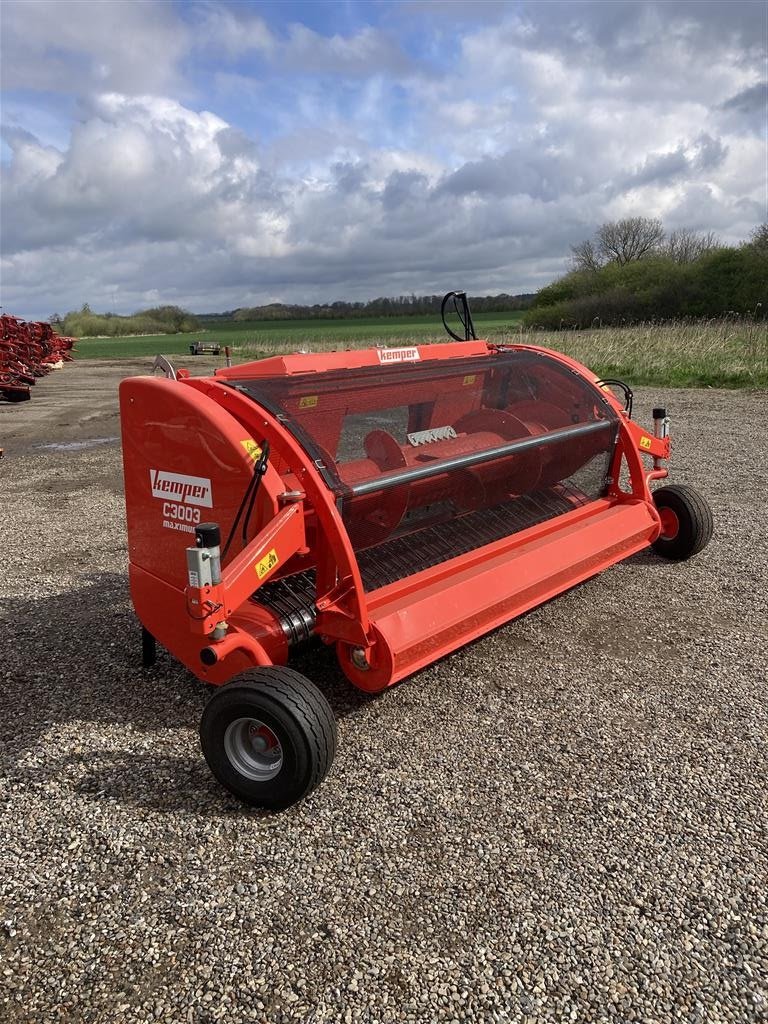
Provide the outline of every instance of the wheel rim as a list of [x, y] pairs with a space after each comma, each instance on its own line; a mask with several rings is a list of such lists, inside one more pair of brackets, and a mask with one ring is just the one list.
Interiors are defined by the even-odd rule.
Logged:
[[239, 718], [229, 724], [224, 734], [224, 746], [225, 752], [233, 768], [243, 776], [253, 781], [265, 782], [275, 778], [281, 769], [283, 762], [283, 751], [278, 737], [264, 722], [255, 718]]
[[666, 540], [672, 540], [677, 536], [680, 526], [678, 516], [671, 508], [666, 507], [662, 507], [658, 509], [661, 522], [662, 532], [662, 538]]

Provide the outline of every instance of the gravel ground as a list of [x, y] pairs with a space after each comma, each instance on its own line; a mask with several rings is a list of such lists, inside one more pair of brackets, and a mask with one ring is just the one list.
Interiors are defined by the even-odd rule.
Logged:
[[765, 394], [656, 390], [636, 395], [640, 418], [657, 402], [669, 406], [675, 435], [673, 480], [699, 484], [714, 505], [717, 536], [706, 551], [686, 565], [667, 564], [648, 553], [636, 557], [424, 671], [376, 701], [364, 700], [338, 677], [329, 651], [308, 651], [299, 666], [322, 686], [339, 718], [340, 750], [328, 780], [304, 804], [276, 816], [245, 810], [214, 783], [198, 750], [197, 723], [206, 697], [202, 686], [165, 654], [150, 672], [138, 664], [138, 632], [127, 600], [119, 448], [113, 441], [79, 449], [43, 449], [35, 444], [115, 435], [114, 387], [122, 368], [81, 363], [44, 380], [29, 408], [0, 409], [0, 528], [4, 703], [0, 735], [0, 1020], [12, 1022], [402, 1022], [740, 1022], [768, 1020], [768, 844], [766, 824], [766, 681], [768, 677], [766, 529], [768, 405]]

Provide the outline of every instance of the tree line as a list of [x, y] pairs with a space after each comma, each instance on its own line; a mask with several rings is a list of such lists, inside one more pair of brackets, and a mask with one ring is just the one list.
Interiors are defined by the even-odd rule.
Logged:
[[66, 336], [79, 337], [95, 337], [99, 336], [118, 337], [135, 335], [171, 334], [192, 332], [200, 329], [200, 321], [190, 313], [176, 306], [168, 305], [155, 307], [140, 311], [127, 317], [111, 313], [98, 314], [91, 311], [90, 306], [85, 302], [80, 310], [67, 313], [64, 317], [54, 314], [49, 321], [56, 331]]
[[[166, 305], [138, 311], [128, 317], [108, 312], [103, 314], [93, 312], [88, 303], [64, 316], [55, 313], [48, 319], [56, 331], [67, 336], [81, 337], [145, 335], [187, 333], [225, 321], [256, 321], [311, 320], [403, 317], [421, 315], [439, 317], [442, 296], [412, 296], [384, 297], [365, 302], [336, 301], [331, 303], [310, 305], [275, 303], [256, 307], [240, 308], [222, 313], [196, 316], [177, 306]], [[470, 298], [472, 309], [476, 312], [504, 312], [529, 308], [534, 298], [534, 293], [515, 295], [504, 294]]]
[[[341, 319], [380, 318], [419, 316], [439, 316], [443, 295], [412, 296], [381, 297], [365, 302], [336, 301], [324, 304], [307, 305], [276, 303], [254, 307], [242, 308], [220, 315], [237, 321], [311, 319]], [[473, 312], [504, 312], [527, 309], [535, 298], [533, 293], [512, 295], [503, 293], [498, 295], [473, 297], [469, 299]]]
[[737, 246], [725, 246], [711, 233], [701, 234], [685, 229], [668, 235], [658, 219], [634, 217], [601, 225], [594, 237], [572, 247], [572, 268], [566, 275], [540, 290], [525, 317], [526, 325], [550, 329], [582, 327], [652, 319], [719, 316], [728, 313], [763, 318], [768, 308], [768, 223], [756, 228], [749, 239]]

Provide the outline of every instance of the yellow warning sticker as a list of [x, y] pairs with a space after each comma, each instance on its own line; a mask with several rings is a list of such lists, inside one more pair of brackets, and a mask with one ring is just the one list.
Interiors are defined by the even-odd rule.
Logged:
[[245, 439], [240, 442], [249, 456], [255, 461], [257, 460], [262, 453], [261, 449], [253, 439]]
[[267, 575], [278, 563], [279, 559], [276, 550], [273, 548], [260, 560], [254, 564], [255, 571], [260, 579]]
[[641, 436], [639, 443], [641, 448], [646, 449], [650, 449], [652, 444], [651, 438], [647, 436]]
[[305, 396], [300, 399], [299, 404], [299, 409], [313, 408], [317, 406], [318, 402], [318, 396]]
[[468, 375], [463, 378], [463, 385], [465, 386], [470, 385], [475, 383], [476, 379], [476, 375]]

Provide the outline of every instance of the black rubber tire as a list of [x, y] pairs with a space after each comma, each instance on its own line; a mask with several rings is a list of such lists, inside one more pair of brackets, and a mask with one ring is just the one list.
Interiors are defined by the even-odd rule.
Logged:
[[[204, 709], [200, 726], [200, 736], [203, 753], [213, 774], [222, 785], [237, 797], [250, 805], [277, 810], [285, 808], [301, 800], [319, 785], [329, 770], [336, 752], [337, 732], [335, 719], [326, 699], [316, 686], [295, 670], [283, 667], [266, 667], [249, 670], [216, 690]], [[249, 779], [233, 765], [226, 752], [224, 738], [228, 725], [242, 717], [258, 718], [276, 735], [282, 747], [283, 763], [277, 775], [266, 781]]]
[[666, 537], [662, 534], [653, 544], [653, 548], [659, 555], [672, 560], [684, 560], [704, 549], [710, 541], [713, 534], [713, 518], [710, 506], [702, 495], [693, 488], [683, 485], [668, 485], [653, 491], [653, 499], [657, 509], [668, 508], [677, 515], [678, 525], [677, 533], [671, 537]]

